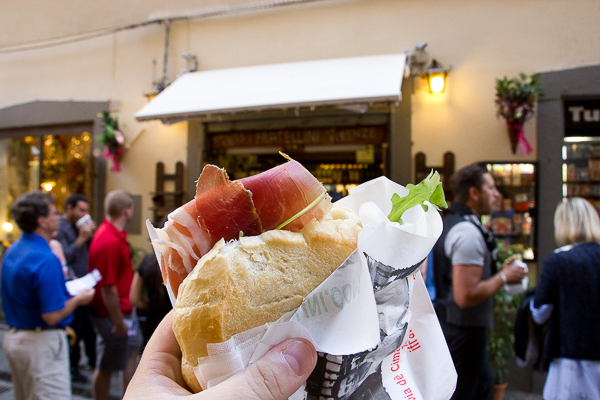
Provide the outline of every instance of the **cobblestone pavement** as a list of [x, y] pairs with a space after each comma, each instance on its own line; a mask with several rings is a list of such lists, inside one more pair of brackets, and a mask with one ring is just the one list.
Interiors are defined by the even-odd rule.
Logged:
[[504, 400], [543, 400], [543, 399], [542, 395], [538, 394], [527, 393], [515, 391], [508, 391], [508, 389], [505, 393]]

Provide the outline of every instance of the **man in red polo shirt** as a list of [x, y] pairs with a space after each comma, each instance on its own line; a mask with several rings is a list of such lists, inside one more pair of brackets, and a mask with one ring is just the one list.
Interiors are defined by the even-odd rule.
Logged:
[[108, 399], [112, 372], [119, 372], [121, 376], [123, 394], [135, 370], [136, 359], [142, 343], [142, 339], [129, 298], [133, 274], [129, 246], [126, 240], [125, 226], [133, 217], [133, 200], [127, 192], [116, 189], [107, 195], [104, 202], [105, 219], [98, 229], [90, 245], [89, 258], [89, 270], [98, 269], [103, 279], [97, 284], [95, 298], [90, 305], [94, 327], [97, 337], [97, 355], [96, 366], [92, 380], [92, 394], [94, 399], [99, 400]]

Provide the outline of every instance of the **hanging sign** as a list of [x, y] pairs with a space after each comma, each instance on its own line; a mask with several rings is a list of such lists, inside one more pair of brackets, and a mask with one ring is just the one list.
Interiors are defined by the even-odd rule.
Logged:
[[243, 131], [209, 134], [209, 140], [212, 149], [235, 148], [245, 147], [288, 146], [330, 145], [345, 144], [378, 144], [386, 142], [387, 132], [386, 126], [355, 126], [350, 127], [310, 128], [298, 128], [274, 130]]
[[357, 150], [356, 153], [356, 163], [369, 164], [371, 164], [375, 162], [375, 155], [374, 146], [372, 145], [367, 145], [365, 150]]
[[567, 99], [564, 100], [565, 135], [565, 137], [596, 137], [600, 136], [600, 98], [588, 98], [579, 100]]

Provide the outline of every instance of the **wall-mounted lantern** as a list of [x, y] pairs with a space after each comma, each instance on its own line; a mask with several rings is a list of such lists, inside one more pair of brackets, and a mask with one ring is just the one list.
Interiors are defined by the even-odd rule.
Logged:
[[421, 42], [416, 45], [414, 50], [409, 59], [410, 75], [412, 77], [419, 77], [427, 81], [430, 93], [437, 94], [445, 91], [447, 77], [452, 68], [443, 66], [440, 62], [433, 58], [429, 63], [429, 55], [425, 49], [428, 43]]
[[433, 59], [428, 69], [424, 72], [422, 76], [427, 80], [430, 93], [436, 94], [444, 92], [446, 85], [446, 79], [450, 71], [450, 68], [446, 68], [440, 63], [435, 59]]

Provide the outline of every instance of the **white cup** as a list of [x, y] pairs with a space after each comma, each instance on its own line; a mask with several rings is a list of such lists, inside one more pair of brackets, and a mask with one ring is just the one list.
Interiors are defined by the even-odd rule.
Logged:
[[76, 226], [79, 230], [80, 229], [85, 225], [89, 223], [92, 223], [92, 219], [90, 215], [88, 214], [87, 214], [82, 217], [76, 222]]
[[[529, 281], [526, 275], [521, 282], [516, 284], [504, 284], [504, 288], [507, 294], [511, 295], [515, 295], [523, 293], [527, 290]], [[512, 264], [513, 265], [518, 266], [522, 268], [528, 273], [528, 269], [527, 264], [517, 258]]]

